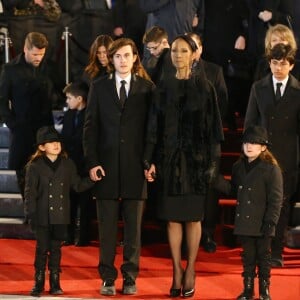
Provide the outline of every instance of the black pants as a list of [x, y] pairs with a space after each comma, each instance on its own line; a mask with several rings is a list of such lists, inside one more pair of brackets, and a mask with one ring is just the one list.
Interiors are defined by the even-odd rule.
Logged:
[[258, 267], [258, 276], [261, 278], [267, 279], [270, 277], [271, 263], [271, 253], [270, 249], [271, 245], [271, 237], [261, 237], [239, 236], [243, 251], [241, 255], [242, 259], [243, 267], [243, 277], [252, 277], [252, 278], [256, 277], [256, 267]]
[[91, 205], [91, 194], [89, 189], [88, 191], [77, 193], [73, 191], [70, 193], [71, 203], [71, 222], [69, 226], [68, 235], [68, 240], [73, 243], [76, 239], [81, 242], [88, 242], [90, 239], [89, 232], [90, 232], [89, 228], [91, 217], [90, 209]]
[[124, 238], [123, 261], [121, 268], [122, 275], [127, 275], [134, 279], [137, 277], [139, 269], [139, 263], [141, 244], [141, 225], [144, 201], [127, 199], [119, 201], [115, 199], [113, 200], [97, 200], [97, 207], [98, 223], [100, 255], [98, 268], [100, 276], [103, 280], [111, 279], [115, 280], [117, 277], [117, 270], [114, 264], [116, 251], [119, 214], [119, 208], [121, 208], [121, 212], [124, 225]]
[[274, 240], [273, 238], [271, 247], [272, 251], [272, 257], [275, 258], [281, 258], [284, 246], [285, 231], [286, 231], [289, 221], [290, 217], [291, 205], [292, 201], [291, 196], [284, 196], [281, 210], [280, 215], [278, 222], [276, 226], [276, 230]]
[[35, 234], [36, 238], [36, 246], [34, 266], [36, 271], [44, 271], [46, 268], [47, 262], [49, 271], [60, 271], [61, 255], [61, 243], [65, 234], [63, 233], [67, 230], [65, 225], [50, 225], [48, 226], [36, 226], [33, 230]]

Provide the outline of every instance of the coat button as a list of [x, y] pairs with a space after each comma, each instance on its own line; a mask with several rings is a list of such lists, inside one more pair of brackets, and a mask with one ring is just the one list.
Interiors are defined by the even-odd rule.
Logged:
[[53, 198], [53, 196], [51, 195], [49, 195], [49, 198]]
[[246, 216], [247, 219], [251, 218], [249, 217], [251, 216]]
[[52, 183], [50, 181], [49, 186], [52, 186]]
[[235, 215], [238, 217], [241, 215], [238, 213]]
[[237, 188], [242, 189], [244, 187], [241, 185]]
[[63, 197], [63, 195], [60, 195], [61, 200]]
[[247, 201], [248, 204], [252, 203], [250, 202], [252, 201]]
[[251, 191], [251, 188], [248, 188], [248, 191]]
[[60, 207], [59, 210], [63, 210], [63, 207]]
[[51, 205], [50, 210], [53, 210], [53, 207]]
[[60, 183], [61, 186], [65, 185], [63, 184], [65, 183]]

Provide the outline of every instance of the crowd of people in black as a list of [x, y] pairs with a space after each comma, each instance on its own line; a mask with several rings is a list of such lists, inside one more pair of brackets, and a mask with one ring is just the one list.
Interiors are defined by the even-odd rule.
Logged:
[[[44, 290], [46, 259], [49, 253], [48, 267], [51, 271], [51, 251], [55, 251], [56, 258], [50, 293], [61, 294], [59, 278], [61, 254], [56, 241], [83, 246], [89, 243], [87, 232], [90, 209], [86, 201], [93, 197], [96, 201], [100, 247], [99, 274], [103, 281], [99, 292], [104, 295], [116, 295], [115, 282], [118, 272], [114, 264], [118, 220], [121, 212], [124, 223], [124, 253], [121, 271], [124, 279], [122, 290], [123, 294], [133, 294], [137, 292], [135, 280], [138, 275], [143, 207], [148, 187], [151, 197], [155, 197], [156, 217], [166, 222], [173, 266], [173, 279], [170, 291], [170, 297], [192, 297], [195, 291], [195, 261], [200, 241], [205, 251], [214, 253], [217, 247], [214, 237], [218, 216], [218, 199], [217, 186], [224, 126], [234, 131], [240, 126], [244, 127], [243, 155], [238, 164], [241, 175], [235, 175], [230, 186], [223, 182], [228, 192], [239, 198], [236, 216], [236, 234], [242, 236], [244, 289], [238, 300], [253, 299], [256, 262], [260, 279], [260, 299], [269, 300], [270, 267], [284, 267], [283, 254], [284, 234], [288, 225], [291, 205], [298, 190], [298, 143], [300, 131], [300, 81], [296, 25], [300, 18], [298, 1], [173, 0], [147, 1], [140, 0], [88, 1], [31, 0], [27, 1], [1, 1], [3, 11], [1, 25], [11, 38], [12, 44], [10, 58], [8, 63], [3, 62], [0, 78], [0, 119], [10, 130], [9, 168], [16, 170], [20, 189], [25, 201], [26, 216], [37, 236], [36, 260], [43, 258], [42, 264], [36, 263], [35, 285], [31, 294], [37, 296]], [[63, 206], [42, 195], [51, 188], [32, 180], [32, 169], [40, 159], [48, 169], [49, 185], [53, 186], [55, 173], [62, 168], [61, 141], [82, 177], [89, 176], [94, 185], [92, 190], [71, 193], [71, 205], [64, 193], [54, 196], [66, 199]], [[247, 193], [256, 188], [251, 173], [260, 168], [263, 173], [275, 170], [274, 177], [263, 177], [264, 185], [256, 197], [262, 201], [262, 205], [252, 204], [261, 213], [253, 232], [245, 230], [240, 220], [254, 217], [239, 205], [251, 204], [252, 198]], [[53, 127], [52, 110], [65, 108], [67, 102], [68, 107], [63, 120], [62, 141]], [[51, 215], [64, 212], [71, 217], [41, 219], [37, 214], [47, 201]], [[72, 178], [62, 177], [59, 188], [65, 185], [67, 190], [79, 180], [72, 172]], [[181, 265], [181, 252], [186, 244], [187, 268]], [[78, 217], [80, 221], [79, 236], [75, 237], [75, 223]], [[38, 157], [32, 156], [28, 166], [27, 162], [38, 146]], [[282, 151], [282, 137], [289, 146]], [[55, 225], [71, 225], [64, 231]], [[40, 238], [46, 232], [50, 244]], [[21, 37], [25, 39], [24, 45], [17, 44]], [[66, 39], [70, 40], [70, 50], [66, 46]], [[41, 139], [36, 146], [36, 136]], [[42, 138], [40, 128], [44, 130]]]

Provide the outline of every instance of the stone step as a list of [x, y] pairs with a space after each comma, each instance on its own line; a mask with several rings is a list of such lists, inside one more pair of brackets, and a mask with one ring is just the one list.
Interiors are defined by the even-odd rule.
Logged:
[[13, 193], [0, 193], [0, 218], [3, 217], [18, 217], [23, 218], [24, 216], [24, 207], [23, 200], [21, 194]]
[[8, 158], [9, 150], [6, 148], [0, 148], [0, 169], [7, 169], [8, 167]]
[[5, 126], [2, 124], [0, 124], [0, 148], [8, 148], [9, 146], [9, 129]]
[[22, 218], [0, 218], [0, 238], [11, 238], [30, 239], [34, 239], [34, 235], [31, 230], [29, 225], [25, 224], [24, 223], [24, 219]]
[[17, 180], [16, 173], [14, 170], [0, 170], [0, 193], [20, 193], [20, 192]]

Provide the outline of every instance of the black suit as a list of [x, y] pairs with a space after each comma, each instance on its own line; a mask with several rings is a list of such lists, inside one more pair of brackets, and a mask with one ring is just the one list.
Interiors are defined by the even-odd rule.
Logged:
[[271, 74], [254, 83], [252, 87], [245, 119], [244, 129], [252, 125], [259, 125], [265, 127], [268, 132], [272, 152], [279, 162], [283, 172], [284, 184], [284, 196], [280, 219], [276, 229], [276, 236], [273, 242], [272, 249], [272, 253], [275, 257], [282, 254], [284, 232], [288, 223], [290, 202], [291, 198], [296, 191], [298, 182], [299, 160], [299, 148], [298, 146], [300, 134], [300, 84], [296, 78], [290, 75], [285, 91], [279, 102], [275, 102], [275, 97], [272, 79]]
[[145, 129], [150, 102], [152, 97], [153, 83], [138, 76], [132, 74], [128, 96], [123, 109], [117, 94], [115, 76], [109, 75], [92, 83], [89, 95], [84, 128], [84, 151], [87, 163], [88, 169], [101, 165], [105, 171], [105, 177], [95, 185], [95, 193], [97, 201], [97, 210], [99, 222], [100, 255], [99, 272], [103, 280], [116, 279], [117, 275], [117, 270], [114, 265], [115, 249], [117, 242], [118, 210], [120, 204], [122, 207], [124, 226], [124, 259], [121, 269], [123, 274], [135, 279], [138, 273], [139, 267], [141, 223], [143, 204], [141, 200], [146, 198], [146, 185], [142, 160], [144, 151]]

